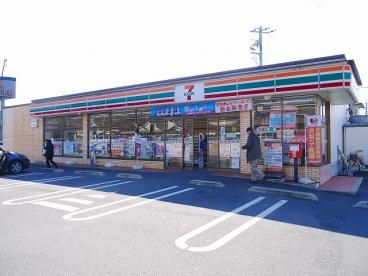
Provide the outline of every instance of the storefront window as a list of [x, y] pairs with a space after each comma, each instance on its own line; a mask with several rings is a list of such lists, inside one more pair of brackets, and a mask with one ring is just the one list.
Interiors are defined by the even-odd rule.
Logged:
[[183, 143], [183, 130], [182, 119], [168, 119], [166, 122], [166, 165], [171, 166], [182, 167], [183, 146], [182, 141]]
[[90, 116], [89, 125], [89, 150], [95, 149], [97, 157], [110, 157], [110, 113], [104, 113], [102, 114], [94, 114]]
[[[299, 164], [304, 164], [305, 160], [305, 145], [307, 136], [307, 152], [309, 147], [312, 151], [316, 151], [316, 157], [307, 159], [308, 164], [325, 162], [325, 148], [318, 146], [318, 141], [322, 141], [325, 131], [325, 124], [320, 127], [311, 129], [306, 127], [306, 119], [311, 118], [315, 115], [320, 115], [324, 114], [324, 108], [319, 109], [315, 106], [318, 98], [311, 96], [307, 97], [289, 97], [265, 100], [265, 99], [255, 101], [254, 123], [255, 133], [260, 136], [263, 159], [262, 161], [266, 171], [282, 171], [282, 165], [293, 165], [294, 159], [289, 158], [289, 152], [290, 144], [299, 143], [302, 149], [303, 154], [299, 160]], [[310, 143], [310, 136], [320, 140], [314, 140]], [[310, 132], [309, 136], [306, 134]], [[320, 159], [317, 158], [320, 155]]]
[[82, 142], [83, 144], [83, 121], [82, 116], [70, 116], [66, 117], [45, 118], [45, 139], [51, 139], [54, 145], [54, 152], [55, 156], [67, 156], [82, 157], [83, 155]]
[[134, 159], [135, 157], [135, 142], [133, 138], [134, 134], [136, 118], [136, 110], [123, 110], [125, 111], [113, 112], [111, 115], [111, 157], [115, 158]]
[[45, 140], [50, 138], [54, 146], [54, 152], [55, 156], [62, 156], [62, 151], [63, 131], [63, 118], [61, 117], [56, 117], [52, 118], [46, 118], [45, 121], [45, 136], [44, 134]]
[[[219, 119], [219, 164], [220, 168], [224, 168], [239, 169], [240, 167], [240, 117], [226, 117]], [[214, 138], [214, 133], [211, 137]]]
[[141, 137], [140, 154], [140, 159], [147, 160], [164, 160], [164, 123], [163, 119], [157, 119], [151, 117], [150, 109], [143, 109], [137, 111], [137, 123], [139, 131]]

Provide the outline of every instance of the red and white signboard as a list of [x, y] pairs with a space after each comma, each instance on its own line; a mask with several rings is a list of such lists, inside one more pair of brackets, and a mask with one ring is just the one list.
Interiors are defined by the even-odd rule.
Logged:
[[216, 113], [230, 112], [234, 112], [246, 110], [252, 110], [252, 100], [250, 99], [240, 99], [242, 100], [237, 100], [225, 101], [217, 102], [215, 103], [215, 107]]
[[321, 116], [317, 115], [309, 115], [311, 116], [306, 116], [306, 127], [321, 127], [322, 125], [322, 120]]
[[193, 84], [180, 85], [176, 86], [175, 91], [175, 102], [178, 103], [189, 103], [193, 102], [202, 101], [204, 100], [204, 83], [191, 83]]
[[307, 127], [306, 129], [307, 149], [307, 158], [309, 163], [321, 163], [322, 161], [322, 146], [321, 127]]

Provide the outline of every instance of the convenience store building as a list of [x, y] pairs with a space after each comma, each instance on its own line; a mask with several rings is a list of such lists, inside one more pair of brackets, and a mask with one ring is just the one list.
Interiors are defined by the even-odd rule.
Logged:
[[138, 156], [140, 164], [147, 168], [164, 170], [171, 167], [225, 169], [247, 174], [251, 173], [241, 146], [247, 141], [246, 127], [252, 126], [260, 137], [262, 142], [263, 159], [261, 165], [265, 171], [282, 171], [293, 180], [293, 161], [288, 154], [291, 145], [298, 142], [304, 148], [307, 144], [307, 151], [299, 161], [299, 173], [303, 175], [307, 161], [308, 176], [317, 182], [323, 183], [338, 172], [338, 159], [337, 146], [342, 146], [342, 127], [347, 121], [346, 106], [360, 102], [359, 93], [360, 77], [353, 59], [348, 61], [344, 55], [332, 56], [181, 78], [36, 100], [30, 104], [5, 108], [4, 146], [12, 150], [21, 152], [36, 161], [43, 161], [42, 148], [44, 139], [52, 139], [55, 147], [56, 162], [65, 163], [90, 164], [92, 152], [96, 155], [97, 165], [112, 164], [119, 167], [133, 167]]

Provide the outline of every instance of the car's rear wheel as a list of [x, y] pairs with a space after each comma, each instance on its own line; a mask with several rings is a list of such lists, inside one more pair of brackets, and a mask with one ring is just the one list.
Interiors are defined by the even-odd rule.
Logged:
[[8, 172], [12, 174], [17, 174], [21, 172], [23, 168], [22, 163], [19, 161], [14, 161], [10, 163], [8, 168]]

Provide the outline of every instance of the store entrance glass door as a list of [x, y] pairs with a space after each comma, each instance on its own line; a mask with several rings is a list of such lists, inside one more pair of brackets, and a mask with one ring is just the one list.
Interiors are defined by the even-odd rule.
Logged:
[[194, 152], [193, 156], [194, 160], [194, 166], [200, 168], [206, 168], [207, 166], [207, 152], [208, 144], [207, 146], [208, 140], [208, 133], [207, 118], [197, 118], [193, 119], [193, 128], [194, 146], [193, 144]]

